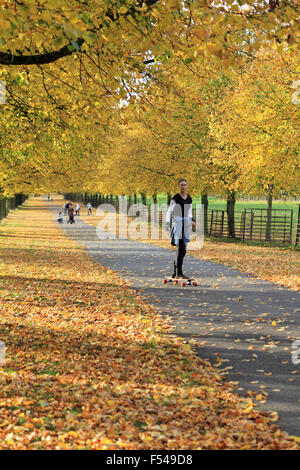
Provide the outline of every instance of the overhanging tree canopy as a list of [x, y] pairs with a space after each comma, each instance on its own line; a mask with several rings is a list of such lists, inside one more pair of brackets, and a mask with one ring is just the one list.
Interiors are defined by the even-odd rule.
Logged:
[[[211, 0], [87, 0], [83, 1], [75, 0], [8, 0], [2, 3], [0, 10], [0, 24], [2, 31], [2, 49], [0, 53], [0, 63], [4, 65], [37, 65], [48, 64], [75, 53], [84, 53], [89, 50], [99, 55], [109, 49], [112, 57], [117, 54], [115, 48], [122, 42], [128, 55], [149, 51], [160, 50], [165, 54], [169, 48], [189, 56], [188, 49], [192, 48], [194, 53], [202, 42], [219, 46], [215, 51], [221, 55], [221, 47], [233, 52], [235, 48], [243, 49], [244, 53], [250, 53], [258, 47], [255, 36], [255, 30], [260, 30], [269, 40], [274, 39], [278, 42], [286, 41], [290, 44], [296, 43], [295, 35], [299, 18], [296, 0], [275, 0], [263, 1], [249, 0], [245, 3], [228, 0], [219, 4]], [[242, 30], [252, 32], [251, 41], [241, 43], [241, 34]]]
[[[218, 4], [213, 1], [141, 0], [64, 0], [6, 0], [0, 6], [1, 47], [0, 52], [0, 79], [5, 82], [7, 91], [7, 105], [1, 105], [1, 185], [7, 192], [45, 190], [67, 184], [71, 187], [82, 188], [78, 175], [86, 184], [93, 168], [102, 168], [107, 138], [113, 125], [118, 125], [119, 105], [123, 102], [134, 104], [143, 112], [143, 106], [160, 101], [160, 109], [175, 96], [184, 98], [185, 83], [180, 78], [188, 75], [204, 84], [205, 65], [211, 56], [228, 74], [245, 66], [255, 58], [260, 46], [269, 47], [275, 43], [278, 50], [283, 52], [288, 48], [295, 49], [295, 36], [298, 14], [296, 1], [269, 0], [259, 2], [252, 0], [245, 4], [232, 0]], [[186, 122], [179, 125], [173, 121], [175, 134], [177, 129], [187, 137], [195, 130], [196, 122], [189, 131]], [[212, 66], [209, 74], [218, 74], [219, 67]], [[186, 109], [185, 103], [178, 115], [180, 120]], [[162, 142], [161, 151], [166, 153]]]

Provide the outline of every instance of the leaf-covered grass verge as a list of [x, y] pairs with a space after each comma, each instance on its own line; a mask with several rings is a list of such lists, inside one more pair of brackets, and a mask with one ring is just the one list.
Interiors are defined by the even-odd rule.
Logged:
[[0, 449], [292, 449], [299, 448], [295, 441], [276, 425], [277, 415], [258, 412], [250, 399], [243, 399], [235, 393], [232, 385], [224, 381], [218, 368], [197, 357], [189, 345], [171, 333], [171, 325], [157, 314], [156, 309], [126, 285], [120, 277], [97, 264], [56, 226], [47, 207], [51, 204], [32, 197], [22, 208], [11, 214], [0, 228], [0, 339], [6, 344], [6, 361], [0, 368]]

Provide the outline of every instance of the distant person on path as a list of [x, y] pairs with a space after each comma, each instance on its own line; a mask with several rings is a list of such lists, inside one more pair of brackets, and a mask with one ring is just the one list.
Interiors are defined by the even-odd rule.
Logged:
[[67, 224], [68, 223], [72, 224], [75, 223], [74, 216], [74, 209], [72, 204], [70, 203], [67, 210], [68, 212], [68, 216], [69, 216]]
[[183, 262], [186, 252], [186, 248], [187, 244], [190, 240], [190, 231], [191, 227], [195, 227], [195, 222], [192, 216], [192, 200], [191, 196], [187, 194], [187, 179], [180, 179], [178, 183], [179, 191], [172, 199], [166, 215], [166, 230], [170, 232], [171, 216], [174, 213], [171, 231], [171, 244], [176, 247], [176, 253], [173, 272], [171, 278], [188, 279], [188, 277], [184, 275], [182, 270]]
[[62, 222], [63, 224], [63, 211], [60, 211], [58, 215], [57, 222], [61, 224]]
[[67, 203], [65, 203], [64, 208], [64, 213], [66, 216], [68, 212], [68, 208], [70, 204], [69, 202]]
[[80, 206], [81, 207], [79, 203], [77, 203], [75, 209], [75, 215], [79, 216], [80, 214], [79, 215], [80, 210]]
[[50, 199], [50, 194], [48, 194], [48, 202]]
[[90, 202], [88, 202], [87, 205], [88, 212], [87, 215], [92, 215], [92, 206]]

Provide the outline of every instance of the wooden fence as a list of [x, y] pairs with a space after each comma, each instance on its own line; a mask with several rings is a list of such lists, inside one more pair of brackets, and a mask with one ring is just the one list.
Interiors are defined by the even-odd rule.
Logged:
[[[267, 209], [248, 208], [243, 211], [235, 211], [234, 215], [235, 223], [235, 238], [243, 241], [254, 241], [276, 243], [291, 244], [293, 236], [293, 210], [272, 209], [269, 215]], [[213, 210], [208, 212], [209, 222], [209, 236], [218, 237], [229, 237], [228, 228], [228, 217], [226, 211], [222, 210]]]
[[298, 215], [296, 229], [295, 244], [296, 246], [300, 245], [300, 204], [298, 210]]
[[[245, 208], [244, 211], [234, 211], [235, 229], [235, 238], [243, 242], [250, 241], [289, 244], [295, 243], [296, 245], [300, 245], [300, 204], [299, 206], [298, 221], [293, 220], [294, 215], [293, 210], [283, 209], [272, 209], [269, 215], [267, 209]], [[218, 237], [229, 238], [228, 221], [228, 216], [225, 210], [207, 210], [207, 235], [211, 237]], [[89, 200], [94, 207], [104, 202], [113, 204], [118, 210], [119, 206], [119, 198], [111, 195], [105, 197], [99, 194], [90, 194], [86, 193], [76, 194], [69, 193], [64, 195], [66, 199], [81, 201], [86, 204]], [[159, 224], [163, 223], [161, 211], [158, 214]], [[133, 197], [128, 203], [134, 203]], [[197, 214], [193, 211], [195, 219]], [[149, 210], [149, 218], [150, 216], [150, 208]]]

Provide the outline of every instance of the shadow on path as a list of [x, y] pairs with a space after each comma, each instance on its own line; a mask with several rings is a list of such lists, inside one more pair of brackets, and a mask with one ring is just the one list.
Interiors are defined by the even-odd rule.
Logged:
[[[192, 274], [198, 279], [199, 286], [182, 288], [178, 285], [162, 285], [162, 278], [171, 271], [174, 253], [167, 249], [135, 241], [125, 240], [98, 240], [95, 228], [76, 217], [76, 224], [60, 226], [70, 238], [84, 246], [93, 257], [102, 265], [116, 271], [134, 288], [140, 291], [148, 301], [156, 306], [159, 313], [172, 319], [175, 333], [195, 343], [193, 347], [198, 355], [214, 363], [218, 355], [225, 360], [221, 368], [228, 368], [228, 379], [237, 383], [237, 391], [243, 395], [250, 390], [259, 393], [263, 391], [268, 394], [266, 402], [258, 402], [260, 409], [277, 411], [281, 417], [279, 423], [282, 429], [292, 434], [300, 436], [300, 405], [299, 400], [300, 366], [293, 364], [291, 360], [292, 344], [295, 339], [300, 339], [300, 293], [275, 285], [270, 282], [253, 278], [235, 269], [187, 255], [184, 264], [185, 272]], [[55, 208], [54, 218], [57, 212]]]

